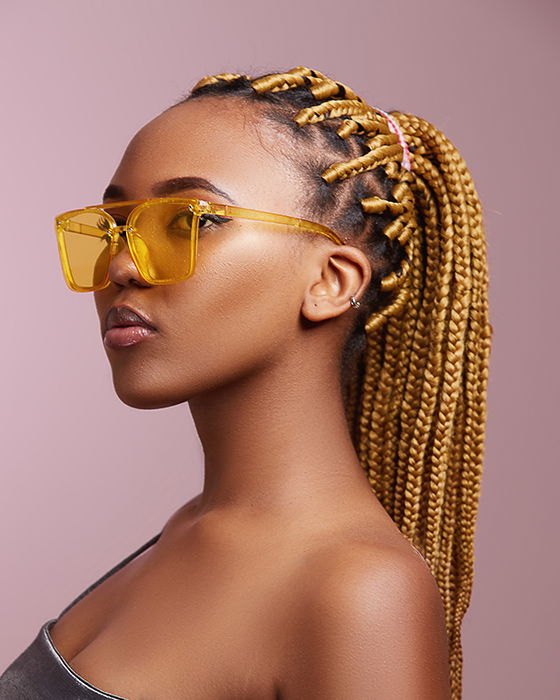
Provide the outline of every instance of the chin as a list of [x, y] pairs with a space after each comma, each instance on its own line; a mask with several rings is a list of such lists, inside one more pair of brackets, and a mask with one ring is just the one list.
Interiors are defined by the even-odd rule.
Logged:
[[163, 391], [161, 387], [157, 388], [155, 387], [132, 385], [129, 383], [118, 382], [114, 380], [114, 386], [116, 394], [123, 403], [133, 408], [148, 410], [153, 409], [165, 408], [187, 402], [189, 397], [173, 395], [167, 392]]

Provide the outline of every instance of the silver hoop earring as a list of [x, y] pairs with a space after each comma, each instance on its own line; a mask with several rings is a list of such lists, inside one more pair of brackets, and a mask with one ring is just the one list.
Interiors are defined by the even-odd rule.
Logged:
[[351, 305], [355, 308], [359, 308], [361, 304], [361, 302], [356, 300], [354, 296], [351, 296], [350, 301]]

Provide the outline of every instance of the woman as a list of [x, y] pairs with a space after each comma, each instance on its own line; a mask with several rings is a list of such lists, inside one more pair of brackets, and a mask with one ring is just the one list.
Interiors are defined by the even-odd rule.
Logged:
[[411, 115], [371, 108], [347, 87], [315, 71], [301, 67], [255, 79], [227, 73], [200, 80], [188, 97], [147, 124], [132, 140], [105, 193], [104, 204], [57, 217], [59, 247], [66, 280], [72, 290], [93, 291], [117, 395], [131, 407], [156, 408], [188, 402], [205, 454], [204, 490], [171, 516], [161, 531], [84, 592], [43, 629], [0, 679], [0, 697], [172, 699], [280, 698], [336, 700], [431, 698], [461, 697], [461, 622], [471, 597], [473, 538], [482, 463], [490, 328], [487, 311], [487, 271], [480, 205], [465, 164], [451, 143], [432, 125]]

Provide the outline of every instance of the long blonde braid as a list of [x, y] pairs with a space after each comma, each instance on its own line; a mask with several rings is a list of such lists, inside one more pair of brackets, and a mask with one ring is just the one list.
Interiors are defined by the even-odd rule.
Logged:
[[[488, 368], [492, 331], [488, 316], [488, 274], [481, 206], [465, 162], [450, 141], [429, 122], [409, 114], [391, 111], [390, 115], [369, 106], [348, 87], [314, 70], [301, 67], [255, 79], [233, 73], [206, 77], [191, 90], [195, 97], [208, 85], [248, 86], [259, 96], [305, 88], [312, 96], [312, 105], [299, 110], [292, 119], [301, 127], [332, 120], [341, 139], [360, 134], [366, 147], [363, 155], [330, 165], [320, 176], [329, 184], [382, 168], [392, 184], [389, 198], [371, 195], [360, 200], [363, 213], [392, 217], [382, 230], [388, 239], [398, 241], [404, 252], [396, 266], [376, 282], [388, 301], [362, 319], [367, 342], [363, 353], [354, 363], [346, 391], [346, 415], [356, 451], [374, 492], [409, 541], [423, 554], [437, 582], [444, 605], [449, 643], [451, 686], [454, 700], [461, 698], [462, 674], [461, 623], [471, 598], [474, 556], [473, 544], [483, 462]], [[403, 166], [405, 153], [391, 120], [397, 123], [409, 146], [410, 170]]]

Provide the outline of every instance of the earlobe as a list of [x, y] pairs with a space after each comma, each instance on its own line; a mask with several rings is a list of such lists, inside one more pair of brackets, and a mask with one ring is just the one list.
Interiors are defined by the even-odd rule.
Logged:
[[335, 252], [325, 258], [319, 272], [320, 278], [313, 282], [305, 292], [301, 309], [304, 316], [310, 321], [320, 321], [339, 316], [355, 306], [350, 299], [354, 298], [357, 302], [362, 297], [371, 280], [372, 272], [370, 263], [366, 255], [360, 250], [354, 246], [345, 246], [337, 247]]

